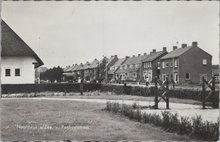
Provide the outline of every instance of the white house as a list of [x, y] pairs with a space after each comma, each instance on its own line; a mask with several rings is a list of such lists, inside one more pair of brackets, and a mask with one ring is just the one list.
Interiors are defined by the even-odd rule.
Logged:
[[2, 40], [1, 44], [2, 48], [1, 57], [1, 83], [4, 84], [27, 84], [34, 83], [35, 81], [35, 69], [43, 64], [42, 60], [38, 57], [36, 53], [21, 39], [2, 19], [1, 23], [2, 33]]

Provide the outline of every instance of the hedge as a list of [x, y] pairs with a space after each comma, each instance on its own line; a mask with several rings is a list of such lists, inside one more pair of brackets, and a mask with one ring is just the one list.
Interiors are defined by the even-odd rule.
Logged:
[[[3, 84], [1, 85], [2, 89], [2, 94], [20, 93], [24, 93], [39, 92], [51, 91], [60, 92], [80, 92], [80, 84], [78, 83], [49, 83], [47, 84]], [[93, 91], [100, 90], [101, 88], [101, 84], [95, 83], [87, 83], [83, 84], [83, 89], [85, 92], [88, 91]]]
[[[174, 114], [170, 112], [166, 111], [162, 111], [161, 114], [152, 113], [148, 113], [141, 110], [140, 107], [135, 104], [131, 105], [121, 104], [113, 102], [108, 102], [107, 101], [105, 110], [113, 113], [128, 117], [129, 119], [139, 121], [137, 122], [145, 123], [149, 123], [160, 127], [169, 132], [176, 132], [177, 134], [190, 136], [191, 138], [195, 138], [200, 140], [211, 141], [217, 141], [219, 138], [219, 123], [218, 118], [217, 122], [213, 122], [203, 121], [200, 115], [196, 115], [196, 116], [191, 118], [182, 116], [180, 116], [176, 113]], [[133, 107], [136, 106], [136, 108]]]
[[[122, 94], [132, 95], [141, 96], [145, 96], [150, 97], [154, 96], [154, 93], [152, 93], [154, 88], [153, 87], [147, 88], [149, 87], [130, 86], [126, 86], [110, 85], [102, 85], [101, 90], [101, 91], [106, 92], [114, 92], [114, 93], [119, 95]], [[178, 90], [176, 89], [172, 90], [173, 89], [169, 90], [169, 96], [171, 97], [183, 99], [190, 99], [200, 101], [202, 101], [202, 91], [200, 90], [194, 90], [184, 89]], [[211, 102], [219, 102], [219, 90], [216, 90], [215, 95], [209, 98], [208, 101]], [[208, 95], [208, 91], [207, 90], [206, 95]]]

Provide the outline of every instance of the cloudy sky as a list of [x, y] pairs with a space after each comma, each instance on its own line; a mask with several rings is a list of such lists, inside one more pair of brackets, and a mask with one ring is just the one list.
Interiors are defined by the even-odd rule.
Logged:
[[219, 64], [219, 5], [217, 1], [198, 2], [194, 1], [188, 2], [155, 2], [146, 1], [136, 2], [132, 1], [110, 2], [105, 1], [101, 2], [86, 2], [82, 1], [64, 2], [41, 2], [3, 1], [2, 6], [1, 15], [3, 20], [35, 51], [44, 62], [46, 67], [60, 66], [64, 67], [68, 65], [94, 60], [94, 58], [100, 59], [104, 55], [109, 57], [116, 54], [120, 57], [129, 56], [146, 53], [149, 53], [152, 49], [161, 50], [165, 46], [170, 51], [173, 45], [181, 46], [182, 42], [190, 45], [192, 41], [198, 41], [198, 46], [213, 56], [213, 64]]

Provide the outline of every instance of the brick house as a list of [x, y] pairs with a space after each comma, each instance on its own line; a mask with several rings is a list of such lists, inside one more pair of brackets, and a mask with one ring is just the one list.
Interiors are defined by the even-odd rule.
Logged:
[[118, 55], [113, 55], [115, 56], [111, 56], [109, 60], [108, 60], [106, 65], [105, 68], [105, 75], [106, 73], [105, 80], [107, 82], [109, 82], [113, 76], [111, 76], [113, 75], [108, 73], [111, 67], [119, 60], [117, 56]]
[[197, 42], [192, 42], [192, 46], [186, 46], [188, 45], [183, 43], [181, 48], [177, 48], [177, 46], [173, 46], [173, 51], [169, 52], [168, 54], [164, 56], [160, 59], [161, 63], [161, 80], [165, 80], [166, 76], [170, 79], [174, 78], [173, 79], [176, 83], [183, 84], [188, 84], [190, 83], [197, 84], [201, 83], [201, 78], [204, 76], [207, 80], [211, 79], [212, 73], [212, 69], [211, 71], [212, 65], [212, 56], [200, 48], [198, 46]]
[[84, 75], [85, 80], [89, 81], [90, 79], [90, 63], [87, 61], [84, 65], [83, 67]]
[[149, 81], [152, 81], [152, 78], [155, 76], [159, 77], [160, 73], [160, 61], [159, 63], [160, 58], [167, 54], [166, 46], [165, 48], [164, 46], [162, 51], [156, 51], [154, 48], [153, 50], [147, 57], [146, 59], [142, 60], [142, 78], [143, 76], [142, 80], [146, 81], [146, 80], [148, 76]]
[[74, 71], [74, 69], [78, 67], [78, 65], [76, 64], [71, 65], [73, 66], [66, 66], [63, 70], [63, 80], [66, 81], [72, 81], [74, 78], [76, 74]]
[[126, 81], [134, 81], [136, 82], [141, 80], [141, 68], [142, 60], [146, 59], [148, 55], [146, 53], [142, 54], [144, 55], [138, 54], [138, 56], [133, 55], [133, 56], [128, 58], [123, 64], [121, 64], [119, 68], [116, 72], [117, 76], [121, 79], [119, 80]]
[[128, 55], [127, 57], [118, 59], [109, 69], [108, 72], [108, 78], [109, 82], [111, 80], [117, 80], [116, 71], [119, 69], [120, 65], [124, 63], [128, 58]]
[[75, 74], [81, 78], [84, 78], [84, 64], [82, 63], [80, 63], [77, 67], [73, 69], [74, 74]]

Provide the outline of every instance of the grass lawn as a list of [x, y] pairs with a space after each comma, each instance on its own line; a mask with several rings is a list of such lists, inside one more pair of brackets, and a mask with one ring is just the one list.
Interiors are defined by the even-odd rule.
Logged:
[[12, 99], [8, 100], [0, 100], [1, 104], [1, 135], [2, 140], [8, 141], [17, 140], [51, 140], [157, 140], [162, 141], [160, 140], [186, 141], [190, 140], [188, 137], [166, 132], [162, 130], [158, 127], [154, 127], [150, 125], [132, 121], [126, 118], [106, 112], [102, 110], [105, 106], [105, 104], [100, 104], [84, 102], [67, 101], [33, 100]]

